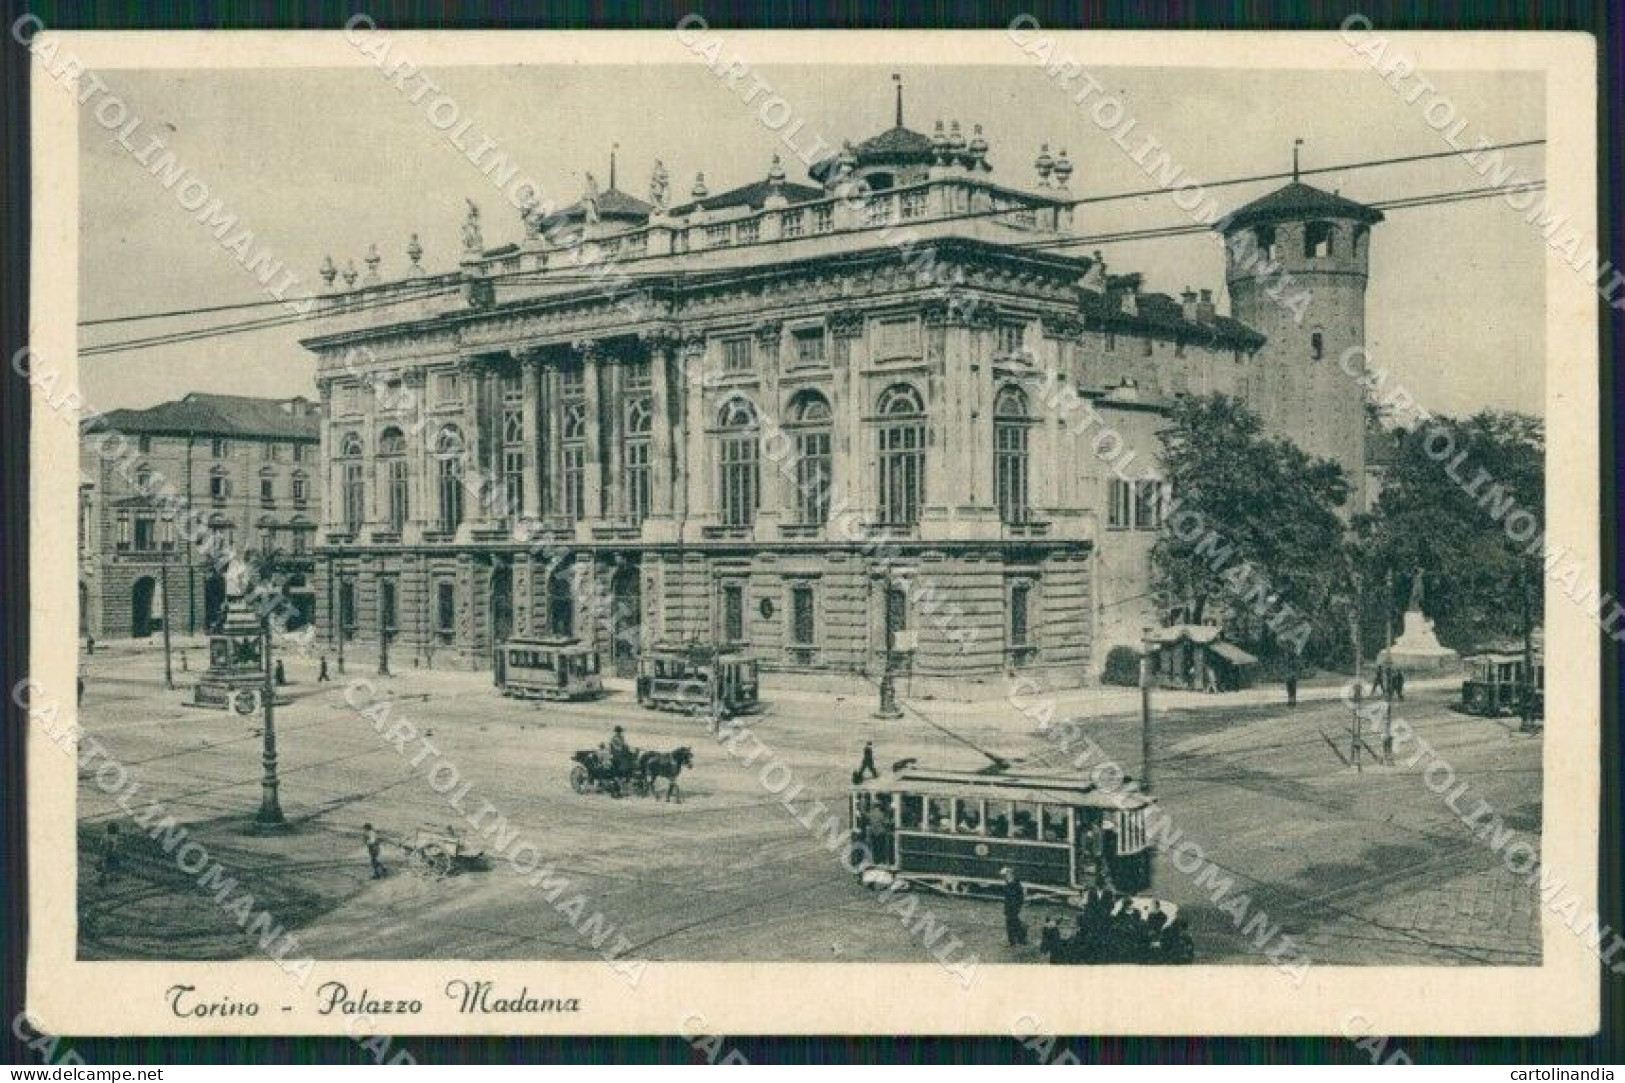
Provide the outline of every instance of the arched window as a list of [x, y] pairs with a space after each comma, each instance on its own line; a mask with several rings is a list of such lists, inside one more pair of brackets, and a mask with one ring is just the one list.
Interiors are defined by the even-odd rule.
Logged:
[[994, 484], [995, 498], [1002, 522], [1014, 524], [1025, 523], [1029, 517], [1028, 498], [1028, 429], [1030, 424], [1027, 395], [1018, 387], [1008, 384], [999, 393], [995, 401], [994, 416]]
[[463, 519], [463, 465], [464, 439], [459, 429], [453, 425], [446, 425], [435, 436], [434, 449], [437, 460], [438, 525], [443, 532], [455, 532]]
[[725, 403], [719, 414], [718, 456], [720, 467], [721, 521], [725, 526], [746, 527], [753, 525], [759, 501], [758, 420], [754, 406], [745, 398], [736, 396]]
[[391, 530], [398, 533], [402, 531], [409, 514], [408, 463], [406, 457], [406, 439], [400, 428], [390, 427], [380, 435], [378, 443], [378, 456], [385, 483], [387, 520]]
[[878, 402], [879, 428], [879, 513], [881, 524], [910, 527], [917, 523], [924, 500], [925, 456], [925, 411], [919, 394], [911, 385], [897, 384], [883, 392]]
[[796, 454], [796, 501], [797, 521], [804, 525], [822, 525], [828, 520], [830, 505], [830, 494], [833, 483], [832, 450], [832, 411], [826, 398], [816, 391], [806, 390], [795, 395], [791, 401], [788, 416]]
[[584, 401], [576, 400], [565, 404], [561, 434], [563, 498], [563, 513], [572, 520], [584, 518], [584, 481], [586, 418]]
[[650, 460], [651, 451], [650, 438], [652, 427], [652, 406], [649, 398], [640, 396], [628, 400], [625, 413], [624, 469], [627, 499], [627, 514], [633, 522], [640, 523], [649, 515], [651, 499]]
[[353, 534], [359, 531], [364, 520], [364, 503], [365, 497], [364, 480], [363, 445], [360, 435], [351, 431], [342, 438], [339, 448], [342, 522], [347, 532]]

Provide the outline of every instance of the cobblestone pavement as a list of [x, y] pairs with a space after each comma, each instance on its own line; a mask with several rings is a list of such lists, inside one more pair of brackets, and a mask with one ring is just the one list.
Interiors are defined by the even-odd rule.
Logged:
[[[488, 800], [506, 830], [533, 844], [637, 954], [650, 959], [926, 961], [932, 946], [857, 884], [811, 832], [762, 787], [761, 770], [732, 760], [693, 719], [641, 710], [622, 684], [596, 704], [534, 706], [497, 697], [486, 674], [412, 670], [375, 678], [373, 660], [350, 658], [350, 677], [365, 677], [459, 769], [473, 809]], [[1260, 929], [1292, 937], [1316, 965], [1415, 962], [1449, 965], [1539, 962], [1537, 895], [1423, 783], [1422, 764], [1349, 769], [1326, 743], [1348, 744], [1348, 712], [1324, 689], [1289, 712], [1267, 688], [1237, 698], [1157, 694], [1154, 789], [1174, 828], [1204, 855], [1204, 870], [1190, 875], [1162, 856], [1154, 891], [1185, 910], [1202, 962], [1260, 963]], [[157, 644], [106, 644], [86, 664], [88, 687], [81, 723], [141, 780], [140, 798], [160, 800], [319, 958], [593, 958], [590, 939], [505, 863], [436, 881], [409, 874], [401, 844], [421, 825], [459, 819], [423, 776], [343, 700], [344, 680], [317, 686], [314, 660], [289, 658], [291, 703], [277, 712], [283, 806], [294, 826], [285, 837], [254, 836], [247, 823], [259, 801], [259, 722], [182, 705], [196, 672], [176, 672], [178, 691], [164, 691]], [[804, 788], [798, 805], [840, 810], [864, 740], [874, 739], [882, 766], [909, 755], [936, 766], [981, 767], [983, 760], [927, 720], [1007, 756], [1056, 761], [1056, 750], [1011, 702], [913, 703], [902, 721], [873, 720], [874, 696], [775, 688], [766, 677], [767, 710], [749, 724]], [[81, 776], [81, 954], [89, 958], [244, 958], [255, 950], [212, 900], [138, 838], [122, 872], [98, 884], [91, 843], [107, 821], [126, 818], [88, 776]], [[1522, 838], [1539, 842], [1541, 740], [1506, 723], [1452, 713], [1447, 684], [1413, 687], [1401, 715], [1438, 750], [1469, 790], [1464, 807], [1486, 800]], [[681, 804], [572, 793], [567, 782], [572, 750], [597, 746], [618, 721], [640, 748], [693, 747]], [[1054, 716], [1085, 716], [1088, 735], [1137, 774], [1140, 724], [1123, 690], [1086, 690], [1057, 697]], [[1032, 949], [1007, 950], [997, 905], [922, 895], [945, 935], [987, 963], [1035, 960]], [[372, 881], [359, 838], [364, 820], [384, 832], [390, 876]], [[1254, 924], [1243, 930], [1233, 903], [1244, 892]]]

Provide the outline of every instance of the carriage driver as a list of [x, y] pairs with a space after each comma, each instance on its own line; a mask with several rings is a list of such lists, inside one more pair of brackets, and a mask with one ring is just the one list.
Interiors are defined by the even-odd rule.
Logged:
[[608, 748], [611, 767], [617, 771], [629, 770], [632, 762], [633, 755], [624, 735], [624, 728], [620, 725], [615, 725], [609, 743]]

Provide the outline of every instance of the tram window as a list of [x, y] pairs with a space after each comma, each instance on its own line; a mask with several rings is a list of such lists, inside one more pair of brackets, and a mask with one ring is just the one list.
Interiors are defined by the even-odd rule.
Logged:
[[1050, 842], [1064, 842], [1067, 837], [1067, 820], [1070, 811], [1063, 807], [1046, 805], [1041, 808], [1044, 840]]
[[929, 797], [927, 801], [927, 815], [928, 829], [935, 832], [948, 833], [952, 832], [952, 800], [947, 797]]
[[922, 803], [922, 797], [915, 795], [903, 795], [901, 809], [901, 827], [905, 830], [919, 830], [921, 825]]
[[987, 828], [986, 832], [989, 836], [1003, 838], [1009, 837], [1010, 827], [1010, 803], [1006, 801], [991, 800], [986, 802], [986, 820]]
[[894, 826], [893, 819], [894, 813], [891, 794], [876, 794], [874, 798], [874, 804], [883, 820], [885, 827], [889, 830]]
[[1019, 839], [1037, 839], [1037, 811], [1035, 806], [1025, 803], [1019, 803], [1014, 806], [1011, 837]]
[[960, 798], [957, 802], [958, 809], [957, 828], [958, 833], [973, 834], [983, 834], [982, 802], [976, 799]]

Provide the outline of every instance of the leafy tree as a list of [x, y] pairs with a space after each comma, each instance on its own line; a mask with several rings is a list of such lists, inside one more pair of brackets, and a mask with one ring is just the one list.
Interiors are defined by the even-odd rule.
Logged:
[[1538, 616], [1543, 596], [1539, 544], [1544, 522], [1544, 421], [1517, 412], [1483, 411], [1465, 419], [1434, 418], [1410, 430], [1398, 430], [1396, 455], [1371, 514], [1357, 522], [1368, 552], [1367, 580], [1395, 583], [1388, 600], [1396, 614], [1403, 609], [1417, 568], [1425, 575], [1423, 610], [1434, 622], [1441, 641], [1461, 651], [1493, 640], [1521, 637], [1523, 593], [1527, 582], [1532, 613]]
[[1163, 532], [1153, 551], [1155, 587], [1184, 610], [1186, 620], [1199, 621], [1217, 614], [1231, 637], [1270, 655], [1281, 645], [1302, 651], [1314, 644], [1321, 655], [1343, 639], [1342, 618], [1332, 601], [1347, 589], [1348, 562], [1342, 546], [1346, 527], [1337, 512], [1350, 495], [1350, 485], [1338, 463], [1308, 455], [1289, 440], [1265, 434], [1262, 420], [1242, 401], [1221, 395], [1182, 398], [1173, 408], [1170, 427], [1163, 432], [1162, 467], [1173, 497]]

